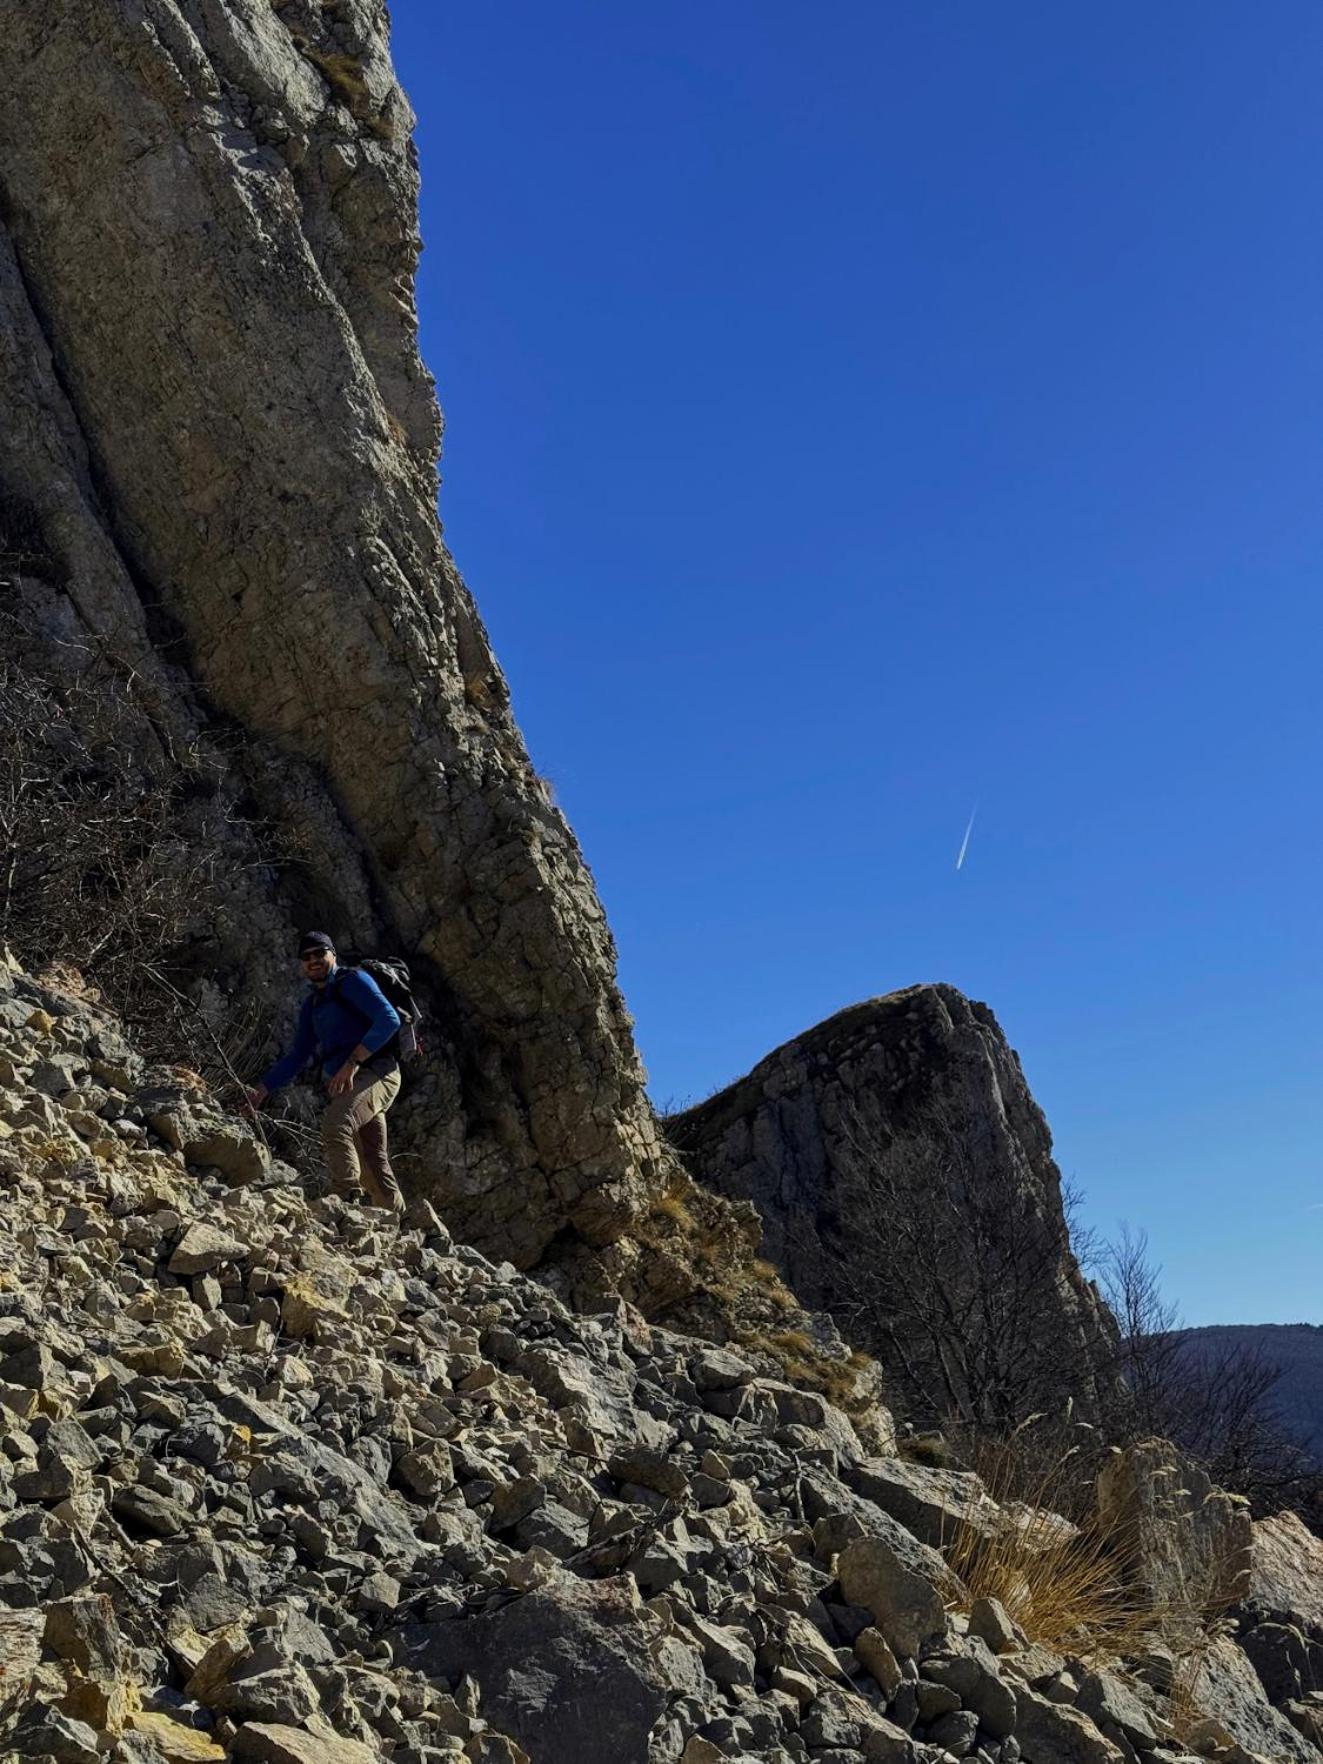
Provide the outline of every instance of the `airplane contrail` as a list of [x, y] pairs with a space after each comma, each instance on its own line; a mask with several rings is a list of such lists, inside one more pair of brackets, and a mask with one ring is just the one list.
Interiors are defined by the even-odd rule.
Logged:
[[957, 872], [962, 868], [968, 848], [977, 811], [977, 804], [970, 816], [969, 820], [955, 865]]

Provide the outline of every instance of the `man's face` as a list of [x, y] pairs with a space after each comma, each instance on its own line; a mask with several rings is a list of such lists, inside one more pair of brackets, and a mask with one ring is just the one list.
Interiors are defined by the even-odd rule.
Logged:
[[324, 984], [334, 967], [336, 959], [334, 952], [322, 949], [313, 949], [301, 954], [299, 959], [304, 977], [314, 984]]

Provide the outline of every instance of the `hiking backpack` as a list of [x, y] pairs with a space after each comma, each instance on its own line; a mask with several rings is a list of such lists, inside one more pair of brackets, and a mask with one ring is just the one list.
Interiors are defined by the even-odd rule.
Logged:
[[424, 1050], [420, 1035], [423, 1013], [412, 993], [409, 968], [401, 957], [365, 959], [353, 965], [375, 982], [401, 1018], [399, 1030], [380, 1052], [394, 1047], [402, 1062], [412, 1062], [423, 1058]]

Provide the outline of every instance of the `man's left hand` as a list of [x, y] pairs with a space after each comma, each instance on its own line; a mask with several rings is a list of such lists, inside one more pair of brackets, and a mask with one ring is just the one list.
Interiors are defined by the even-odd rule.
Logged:
[[337, 1097], [351, 1092], [359, 1066], [350, 1058], [342, 1066], [330, 1079], [328, 1087], [331, 1097]]

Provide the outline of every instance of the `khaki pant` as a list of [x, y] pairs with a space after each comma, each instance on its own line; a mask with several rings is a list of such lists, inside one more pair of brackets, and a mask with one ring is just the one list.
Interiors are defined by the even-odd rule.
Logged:
[[398, 1095], [402, 1079], [397, 1066], [384, 1075], [364, 1069], [356, 1076], [351, 1091], [330, 1100], [322, 1118], [322, 1139], [333, 1192], [344, 1199], [361, 1199], [364, 1187], [373, 1204], [397, 1212], [403, 1211], [403, 1198], [388, 1157], [386, 1113]]

